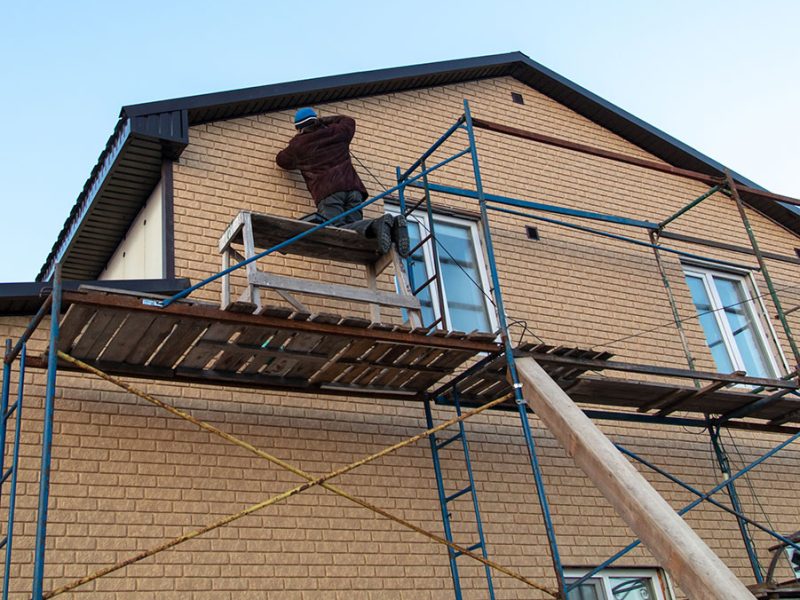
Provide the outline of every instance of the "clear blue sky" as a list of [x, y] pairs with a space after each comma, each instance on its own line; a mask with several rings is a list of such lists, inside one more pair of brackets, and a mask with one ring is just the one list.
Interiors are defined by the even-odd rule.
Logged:
[[33, 281], [114, 126], [121, 105], [300, 79], [518, 50], [775, 192], [800, 197], [800, 118], [798, 114], [800, 91], [800, 3], [791, 0], [662, 2], [627, 1], [487, 2], [368, 2], [162, 1], [141, 0], [135, 3], [79, 0], [5, 3], [0, 24], [0, 175], [3, 185], [0, 225], [0, 281]]

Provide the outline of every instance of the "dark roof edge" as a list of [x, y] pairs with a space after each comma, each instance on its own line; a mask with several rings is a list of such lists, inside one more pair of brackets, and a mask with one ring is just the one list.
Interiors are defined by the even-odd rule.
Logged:
[[[51, 282], [38, 282], [29, 282], [0, 283], [0, 316], [9, 315], [31, 314], [35, 313], [50, 293], [53, 287]], [[63, 290], [74, 291], [85, 285], [138, 293], [145, 295], [173, 295], [189, 287], [191, 283], [188, 278], [174, 278], [170, 279], [103, 280], [68, 280], [63, 282]], [[8, 313], [8, 308], [14, 306], [13, 313]]]
[[645, 132], [660, 139], [702, 162], [721, 174], [728, 170], [736, 181], [750, 187], [760, 189], [764, 188], [745, 177], [729, 169], [720, 163], [683, 142], [620, 107], [526, 56], [522, 53], [518, 53], [521, 57], [521, 61], [527, 66], [536, 70], [562, 85], [580, 94], [601, 107], [628, 121]]
[[37, 276], [36, 281], [45, 280], [51, 273], [56, 263], [67, 250], [69, 244], [83, 217], [90, 208], [93, 198], [99, 190], [106, 175], [110, 170], [130, 132], [130, 121], [126, 119], [119, 119], [94, 167], [66, 220], [51, 250], [45, 260]]
[[[276, 84], [257, 86], [222, 92], [203, 94], [125, 106], [121, 110], [120, 117], [137, 117], [181, 110], [207, 109], [233, 103], [252, 101], [271, 96], [301, 94], [362, 84], [387, 82], [449, 71], [467, 70], [485, 67], [508, 66], [513, 77], [514, 66], [532, 69], [558, 85], [579, 94], [602, 109], [632, 124], [646, 134], [657, 138], [706, 165], [718, 174], [722, 174], [727, 170], [724, 165], [585, 88], [532, 59], [523, 53], [517, 51], [479, 57], [427, 63], [409, 66], [373, 70], [340, 75], [327, 76]], [[758, 189], [766, 189], [746, 177], [734, 171], [729, 171], [737, 182]]]
[[[670, 163], [721, 176], [726, 170], [725, 166], [588, 90], [531, 59], [521, 52], [507, 53], [324, 77], [179, 98], [126, 106], [122, 108], [119, 120], [36, 279], [48, 278], [56, 262], [65, 255], [80, 232], [84, 220], [127, 140], [141, 136], [161, 142], [165, 155], [176, 157], [188, 142], [188, 129], [190, 124], [212, 119], [206, 109], [236, 104], [234, 111], [237, 115], [253, 109], [259, 100], [281, 97], [304, 96], [322, 95], [337, 88], [348, 88], [352, 98], [368, 93], [372, 85], [383, 83], [390, 90], [417, 79], [421, 82], [428, 76], [454, 74], [456, 80], [475, 78], [490, 71], [496, 76], [511, 76], [535, 88], [534, 81], [549, 89], [545, 93], [555, 100], [593, 120], [607, 129], [658, 156]], [[800, 210], [781, 204], [777, 204], [784, 211], [785, 223], [800, 235]], [[765, 189], [742, 175], [731, 171], [733, 178], [744, 185], [761, 190]]]
[[125, 106], [121, 110], [120, 117], [131, 117], [177, 110], [207, 108], [279, 95], [299, 94], [367, 83], [376, 83], [411, 78], [438, 72], [464, 70], [479, 67], [497, 66], [526, 61], [536, 64], [520, 51], [502, 54], [421, 64], [409, 66], [381, 69], [338, 75], [320, 77], [283, 83], [252, 87], [222, 92], [211, 93]]

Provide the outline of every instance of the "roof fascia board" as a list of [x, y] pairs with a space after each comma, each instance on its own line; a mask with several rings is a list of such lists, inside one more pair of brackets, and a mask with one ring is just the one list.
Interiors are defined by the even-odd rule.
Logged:
[[322, 77], [241, 89], [124, 106], [120, 114], [124, 117], [132, 117], [184, 109], [212, 108], [235, 102], [246, 102], [274, 96], [288, 96], [330, 90], [362, 84], [382, 83], [445, 72], [450, 72], [485, 67], [509, 65], [529, 58], [519, 52], [440, 62]]
[[46, 281], [52, 277], [56, 264], [64, 258], [80, 230], [85, 218], [98, 195], [102, 189], [107, 177], [128, 140], [131, 132], [130, 120], [125, 119], [116, 135], [110, 141], [105, 153], [105, 157], [99, 162], [98, 167], [92, 174], [83, 191], [74, 210], [70, 215], [42, 269], [37, 277], [37, 281]]
[[161, 143], [164, 156], [175, 160], [188, 144], [188, 111], [183, 110], [132, 119], [126, 118], [120, 121], [105, 150], [68, 218], [38, 276], [36, 281], [45, 281], [51, 278], [57, 263], [67, 257], [85, 223], [87, 218], [102, 192], [109, 176], [113, 171], [124, 148], [134, 137], [154, 140]]
[[[122, 107], [121, 116], [136, 117], [180, 110], [205, 109], [213, 108], [236, 102], [247, 102], [269, 97], [289, 96], [314, 92], [321, 93], [330, 90], [362, 84], [376, 84], [428, 75], [487, 67], [507, 66], [511, 75], [524, 82], [524, 74], [519, 69], [528, 69], [581, 96], [599, 108], [627, 121], [645, 133], [657, 138], [706, 165], [717, 174], [724, 175], [727, 167], [585, 88], [519, 52], [512, 52], [474, 58], [462, 59], [323, 77], [215, 93], [203, 94]], [[730, 171], [735, 181], [757, 189], [765, 189], [737, 172]], [[562, 103], [564, 99], [555, 99]]]
[[566, 87], [582, 96], [599, 107], [629, 122], [647, 133], [660, 139], [683, 152], [704, 163], [723, 177], [727, 169], [737, 182], [758, 189], [765, 189], [754, 182], [743, 176], [728, 169], [722, 164], [627, 111], [539, 63], [522, 54], [520, 61], [527, 67], [535, 70], [559, 84]]

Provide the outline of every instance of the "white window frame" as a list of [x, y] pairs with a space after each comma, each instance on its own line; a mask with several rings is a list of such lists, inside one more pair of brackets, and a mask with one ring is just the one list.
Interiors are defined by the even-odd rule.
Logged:
[[[746, 370], [745, 365], [728, 322], [722, 309], [724, 305], [712, 280], [713, 276], [734, 281], [741, 285], [748, 301], [743, 304], [754, 326], [754, 334], [758, 336], [763, 344], [767, 361], [772, 373], [766, 376], [776, 378], [788, 371], [788, 364], [779, 343], [774, 329], [768, 317], [767, 312], [753, 276], [752, 272], [714, 268], [700, 264], [684, 263], [683, 268], [684, 273], [701, 279], [712, 304], [713, 316], [721, 332], [725, 348], [735, 370]], [[780, 361], [776, 360], [776, 352]]]
[[[633, 578], [647, 578], [652, 582], [655, 595], [651, 600], [674, 600], [675, 596], [669, 577], [663, 570], [655, 568], [625, 568], [623, 569], [604, 569], [587, 580], [587, 582], [599, 582], [606, 596], [605, 600], [614, 600], [610, 578], [628, 577]], [[589, 570], [566, 569], [564, 573], [567, 580], [576, 580], [586, 574]]]
[[[488, 299], [492, 297], [486, 265], [485, 251], [477, 221], [464, 217], [458, 217], [438, 212], [434, 212], [435, 223], [447, 223], [467, 228], [470, 236], [475, 253], [478, 278], [484, 302], [484, 307], [488, 316], [490, 331], [498, 330], [497, 316], [493, 305]], [[409, 221], [415, 222], [420, 228], [420, 239], [426, 238], [430, 229], [427, 213], [418, 214], [414, 213], [406, 217]], [[422, 246], [426, 273], [430, 276], [435, 272], [432, 245], [436, 241], [430, 240]], [[439, 319], [440, 315], [439, 289], [434, 281], [430, 285], [432, 308], [435, 319]], [[449, 330], [453, 330], [446, 290], [442, 281], [443, 302], [445, 317]], [[385, 210], [392, 214], [399, 214], [399, 207], [388, 205]], [[437, 249], [440, 257], [445, 253], [441, 245]], [[442, 329], [441, 322], [436, 327]], [[424, 282], [414, 282], [418, 285]]]

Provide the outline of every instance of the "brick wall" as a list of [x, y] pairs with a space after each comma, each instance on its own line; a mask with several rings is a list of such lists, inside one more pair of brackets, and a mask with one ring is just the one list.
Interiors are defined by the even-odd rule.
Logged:
[[[59, 375], [46, 581], [46, 590], [296, 485], [300, 480], [91, 377]], [[149, 598], [237, 599], [242, 598], [442, 599], [453, 597], [445, 550], [323, 490], [312, 490], [84, 587], [70, 597]], [[683, 367], [686, 363], [651, 251], [537, 222], [541, 240], [527, 240], [522, 219], [493, 214], [492, 233], [508, 312], [548, 343], [609, 349], [625, 360]], [[292, 135], [289, 111], [192, 127], [189, 146], [175, 167], [176, 275], [197, 280], [220, 270], [216, 240], [239, 210], [255, 210], [294, 218], [314, 209], [299, 175], [277, 169], [272, 158]], [[414, 403], [137, 382], [145, 389], [314, 474], [322, 474], [424, 429], [422, 407]], [[335, 103], [318, 107], [324, 115], [343, 113], [356, 117], [359, 128], [353, 146], [358, 169], [371, 193], [394, 184], [394, 165], [408, 165], [458, 117], [466, 97], [475, 116], [640, 157], [654, 157], [512, 79], [502, 78]], [[489, 192], [650, 220], [660, 220], [706, 190], [702, 183], [482, 131], [477, 140], [485, 186]], [[525, 448], [514, 414], [495, 413], [478, 417], [467, 426], [491, 558], [551, 587], [555, 584]], [[533, 424], [564, 564], [577, 567], [595, 565], [633, 539], [631, 533], [535, 418]], [[441, 524], [428, 445], [423, 442], [340, 478], [339, 486], [438, 534]], [[599, 425], [614, 439], [704, 490], [719, 480], [707, 434], [700, 429], [626, 426], [604, 422]], [[749, 485], [739, 486], [745, 512], [785, 533], [797, 530], [799, 451], [790, 449], [751, 473]], [[16, 550], [19, 599], [29, 580], [36, 501], [43, 373], [32, 373], [26, 408]], [[742, 245], [749, 243], [731, 201], [718, 193], [669, 227], [674, 231]], [[742, 578], [752, 579], [735, 522], [716, 508], [701, 506], [688, 515], [688, 522]], [[664, 256], [698, 368], [714, 370], [676, 257]], [[280, 256], [270, 260], [270, 269], [289, 273], [302, 267], [306, 276], [335, 281], [363, 277], [357, 268]], [[725, 439], [735, 468], [779, 442], [779, 436], [732, 431]], [[792, 255], [796, 237], [752, 210], [748, 213], [763, 249]], [[772, 262], [770, 268], [787, 306], [797, 304], [793, 265]], [[466, 598], [484, 598], [482, 567], [460, 560]], [[471, 187], [471, 166], [463, 159], [435, 176], [435, 182]], [[544, 598], [511, 578], [496, 574], [497, 598]], [[455, 505], [453, 515], [461, 544], [475, 540], [467, 501]], [[644, 473], [672, 505], [679, 508], [693, 498], [663, 479]], [[465, 475], [455, 454], [445, 459], [446, 479], [457, 490]], [[621, 560], [620, 566], [653, 566], [653, 558], [641, 548]], [[685, 247], [709, 256], [755, 265], [754, 259], [721, 251]], [[314, 308], [359, 315], [363, 307], [319, 301]], [[437, 204], [475, 212], [475, 202], [441, 196]], [[0, 334], [19, 333], [23, 319], [3, 319]], [[195, 296], [217, 302], [220, 288], [213, 284]], [[647, 240], [641, 232], [602, 224], [603, 228]], [[757, 532], [755, 539], [763, 558], [771, 540]], [[511, 103], [511, 91], [524, 94], [525, 106]], [[466, 147], [465, 140], [446, 144], [445, 153]], [[781, 331], [777, 332], [785, 354], [791, 356]]]

